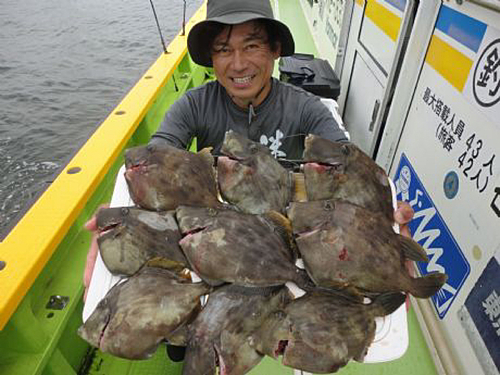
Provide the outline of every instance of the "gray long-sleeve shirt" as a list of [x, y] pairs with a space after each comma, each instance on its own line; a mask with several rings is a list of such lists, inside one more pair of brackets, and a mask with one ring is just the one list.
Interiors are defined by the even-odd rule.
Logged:
[[224, 88], [216, 80], [192, 89], [172, 104], [159, 129], [153, 136], [151, 143], [166, 141], [173, 146], [185, 148], [193, 137], [197, 138], [198, 150], [211, 145], [214, 153], [218, 155], [226, 130], [232, 130], [242, 134], [248, 138], [268, 146], [276, 158], [300, 159], [303, 153], [305, 136], [310, 133], [335, 141], [347, 140], [328, 108], [321, 102], [320, 98], [304, 90], [273, 78], [271, 91], [264, 101], [252, 111], [238, 107], [231, 99]]

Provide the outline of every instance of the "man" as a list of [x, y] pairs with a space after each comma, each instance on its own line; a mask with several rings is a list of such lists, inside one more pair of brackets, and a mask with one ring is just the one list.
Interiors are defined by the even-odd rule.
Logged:
[[[157, 133], [153, 137], [150, 143], [165, 143], [185, 149], [196, 136], [198, 149], [209, 146], [214, 147], [214, 153], [218, 155], [226, 131], [231, 129], [268, 146], [276, 157], [298, 159], [302, 157], [305, 136], [311, 133], [335, 141], [347, 141], [346, 137], [320, 98], [301, 89], [272, 78], [275, 59], [294, 54], [294, 41], [287, 26], [273, 18], [272, 8], [267, 0], [208, 0], [206, 20], [195, 25], [188, 34], [188, 50], [193, 60], [200, 65], [213, 68], [217, 80], [190, 90], [173, 104], [167, 113]], [[88, 288], [98, 251], [95, 216], [86, 224], [86, 228], [94, 233], [84, 274], [84, 286]], [[402, 204], [395, 214], [395, 221], [403, 226], [401, 232], [408, 235], [406, 224], [412, 219], [413, 212], [409, 204]], [[169, 355], [174, 359], [183, 359], [182, 350], [173, 350], [169, 346]]]
[[199, 148], [214, 146], [214, 154], [218, 153], [227, 130], [233, 130], [268, 146], [276, 157], [299, 159], [302, 155], [305, 137], [309, 132], [334, 141], [347, 140], [330, 112], [318, 97], [294, 86], [282, 82], [272, 77], [275, 61], [281, 56], [294, 54], [294, 41], [287, 26], [273, 18], [271, 6], [267, 0], [209, 0], [206, 20], [195, 25], [188, 35], [188, 49], [193, 60], [200, 65], [213, 68], [217, 80], [191, 90], [171, 106], [159, 130], [152, 138], [152, 143], [163, 142], [185, 148], [192, 138], [196, 137]]

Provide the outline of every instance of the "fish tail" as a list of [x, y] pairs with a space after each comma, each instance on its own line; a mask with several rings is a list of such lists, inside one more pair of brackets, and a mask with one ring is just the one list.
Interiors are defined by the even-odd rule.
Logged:
[[411, 260], [428, 262], [429, 260], [425, 250], [422, 246], [412, 239], [398, 234], [398, 237], [401, 248], [405, 257]]
[[435, 272], [435, 273], [428, 274], [423, 277], [415, 278], [410, 278], [410, 286], [408, 292], [414, 296], [418, 298], [428, 298], [432, 296], [444, 285], [448, 278], [447, 274]]
[[398, 292], [392, 292], [386, 293], [380, 295], [375, 298], [371, 305], [375, 308], [374, 313], [375, 311], [375, 316], [383, 316], [388, 315], [392, 313], [396, 310], [404, 303], [406, 299], [406, 295], [402, 293]]

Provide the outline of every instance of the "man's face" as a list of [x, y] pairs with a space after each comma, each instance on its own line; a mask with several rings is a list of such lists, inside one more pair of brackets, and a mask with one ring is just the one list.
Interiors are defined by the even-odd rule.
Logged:
[[271, 78], [274, 66], [274, 61], [280, 56], [280, 48], [273, 52], [268, 43], [265, 29], [252, 21], [232, 26], [231, 32], [229, 26], [215, 38], [212, 49], [212, 59], [214, 71], [217, 78], [237, 105], [245, 109], [251, 103], [255, 106], [260, 104], [271, 90]]

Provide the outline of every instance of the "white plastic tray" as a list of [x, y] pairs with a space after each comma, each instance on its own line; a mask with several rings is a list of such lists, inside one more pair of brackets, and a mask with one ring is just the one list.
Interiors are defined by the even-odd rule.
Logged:
[[[366, 363], [373, 363], [384, 362], [394, 360], [402, 356], [406, 351], [409, 343], [408, 336], [406, 308], [404, 303], [401, 307], [392, 314], [383, 318], [376, 318], [376, 333], [374, 341], [370, 347], [364, 361]], [[116, 284], [121, 278], [117, 276], [113, 276], [105, 266], [99, 253], [98, 253], [83, 311], [83, 321], [85, 322], [95, 309], [99, 301], [103, 299], [112, 286]], [[110, 205], [111, 207], [134, 206], [133, 202], [130, 197], [124, 175], [125, 167], [123, 166], [119, 171]], [[288, 283], [286, 284], [297, 297], [304, 293], [301, 289], [297, 288], [294, 284]], [[396, 198], [394, 185], [389, 178], [393, 195], [394, 208], [396, 206]], [[295, 370], [294, 374], [308, 375], [308, 373]], [[192, 273], [193, 281], [199, 280], [196, 274]], [[399, 228], [395, 225], [395, 231], [398, 232]]]

